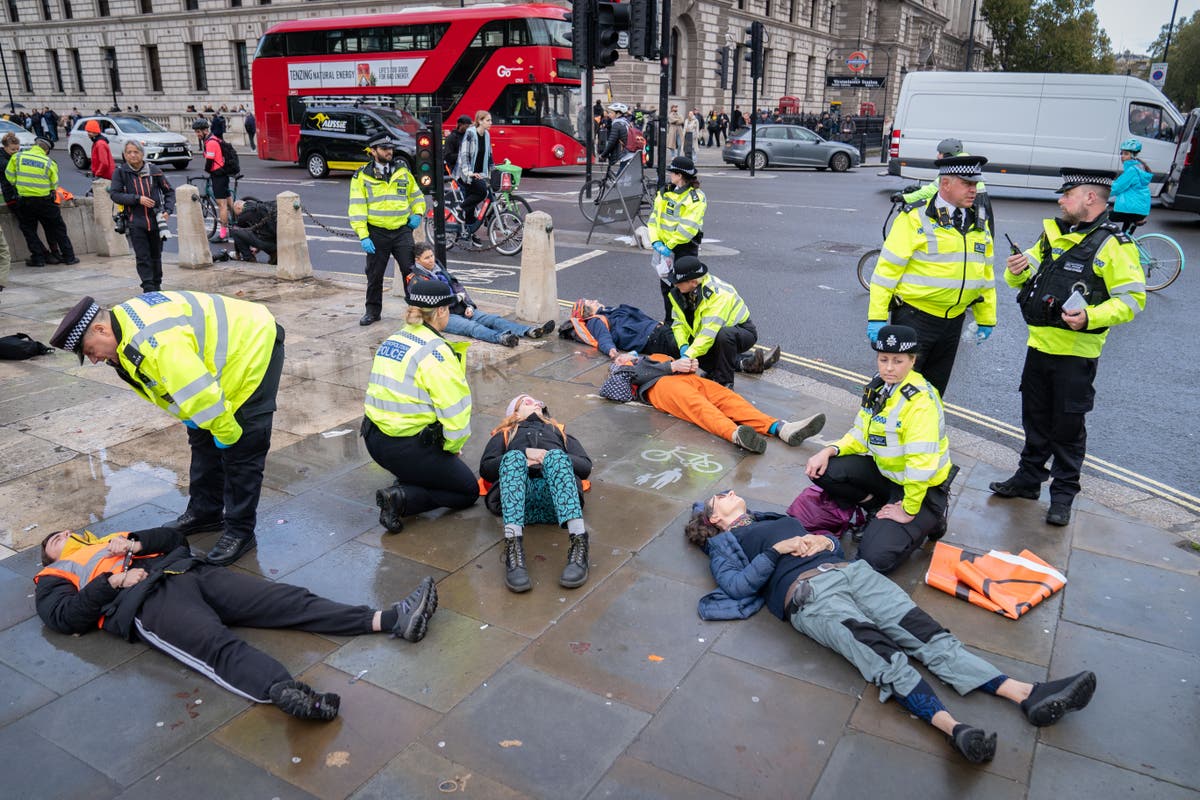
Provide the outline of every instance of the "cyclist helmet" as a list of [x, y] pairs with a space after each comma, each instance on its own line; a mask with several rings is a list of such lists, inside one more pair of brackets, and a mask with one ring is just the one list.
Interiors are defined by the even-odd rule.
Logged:
[[192, 122], [192, 129], [197, 131], [202, 130], [208, 130], [210, 126], [209, 122], [203, 118], [198, 118]]
[[619, 102], [615, 102], [610, 104], [607, 108], [611, 111], [621, 114], [624, 114], [628, 112], [628, 106]]
[[947, 156], [955, 156], [961, 154], [964, 149], [962, 142], [956, 138], [947, 138], [938, 143], [937, 152]]
[[1122, 142], [1119, 149], [1122, 151], [1126, 151], [1134, 153], [1139, 153], [1142, 149], [1141, 143], [1135, 139], [1130, 138]]

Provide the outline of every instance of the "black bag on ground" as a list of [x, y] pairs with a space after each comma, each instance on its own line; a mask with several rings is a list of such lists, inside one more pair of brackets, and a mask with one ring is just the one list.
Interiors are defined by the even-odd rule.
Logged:
[[19, 333], [18, 334], [0, 337], [0, 360], [23, 360], [52, 352], [51, 348], [31, 338], [27, 334]]

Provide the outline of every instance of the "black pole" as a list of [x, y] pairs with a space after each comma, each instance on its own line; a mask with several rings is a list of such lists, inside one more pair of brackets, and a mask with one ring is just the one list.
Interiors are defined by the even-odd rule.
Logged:
[[9, 75], [7, 69], [6, 59], [4, 57], [4, 53], [3, 48], [0, 48], [0, 66], [2, 66], [4, 75], [5, 83], [9, 100], [9, 105], [10, 111], [15, 111], [15, 105], [12, 94], [9, 79]]
[[977, 0], [973, 0], [972, 5], [969, 29], [969, 37], [967, 45], [966, 64], [965, 71], [971, 71], [972, 69], [974, 50], [974, 38], [976, 17], [977, 5]]
[[1175, 0], [1165, 45], [1162, 59], [1163, 63], [1168, 61], [1167, 55], [1168, 55], [1178, 7], [1178, 0]]
[[440, 105], [435, 104], [431, 111], [431, 135], [434, 161], [433, 176], [434, 240], [433, 245], [436, 259], [442, 266], [447, 266], [447, 257], [445, 223], [444, 162], [443, 149], [443, 112]]
[[737, 104], [736, 99], [740, 73], [739, 68], [741, 60], [741, 45], [736, 43], [733, 47], [730, 108], [731, 130], [732, 133], [732, 116]]
[[592, 179], [593, 172], [592, 168], [595, 149], [594, 145], [595, 121], [593, 117], [593, 67], [590, 62], [585, 71], [584, 103], [585, 105], [587, 122], [584, 141], [586, 150], [585, 167], [585, 186], [590, 186]]
[[754, 165], [755, 159], [757, 123], [758, 82], [758, 78], [754, 77], [755, 70], [751, 70], [752, 93], [751, 122], [751, 147], [749, 159], [750, 177], [755, 176], [755, 167]]
[[672, 66], [670, 47], [671, 39], [671, 0], [661, 0], [660, 47], [660, 74], [658, 123], [659, 137], [658, 142], [657, 185], [661, 190], [666, 184], [666, 173], [667, 127], [670, 71]]

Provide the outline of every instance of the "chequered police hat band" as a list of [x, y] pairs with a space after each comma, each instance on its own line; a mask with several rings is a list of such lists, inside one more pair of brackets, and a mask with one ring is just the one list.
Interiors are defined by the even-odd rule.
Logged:
[[454, 294], [433, 294], [409, 293], [408, 304], [423, 308], [435, 308], [453, 303], [454, 299]]
[[1088, 184], [1106, 186], [1111, 187], [1114, 178], [1110, 175], [1083, 172], [1077, 173], [1063, 171], [1061, 175], [1064, 185], [1083, 184]]
[[952, 164], [940, 167], [939, 174], [966, 177], [976, 177], [982, 174], [980, 166], [976, 164]]
[[69, 333], [64, 343], [64, 350], [75, 350], [87, 329], [100, 311], [99, 305], [93, 302], [85, 311]]

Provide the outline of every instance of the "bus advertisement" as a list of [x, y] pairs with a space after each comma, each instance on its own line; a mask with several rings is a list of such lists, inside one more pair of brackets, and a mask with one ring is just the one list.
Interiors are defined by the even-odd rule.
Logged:
[[466, 8], [415, 7], [392, 13], [288, 21], [272, 26], [262, 37], [252, 65], [253, 106], [259, 122], [257, 141], [259, 158], [303, 163], [305, 154], [299, 152], [301, 122], [308, 106], [382, 106], [427, 122], [434, 106], [443, 111], [443, 135], [453, 129], [457, 117], [485, 110], [491, 112], [493, 154], [498, 163], [506, 159], [523, 168], [573, 167], [586, 163], [581, 125], [588, 117], [582, 106], [581, 71], [571, 63], [570, 23], [564, 20], [566, 9], [549, 4], [522, 5], [477, 5]]

